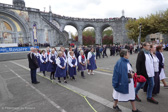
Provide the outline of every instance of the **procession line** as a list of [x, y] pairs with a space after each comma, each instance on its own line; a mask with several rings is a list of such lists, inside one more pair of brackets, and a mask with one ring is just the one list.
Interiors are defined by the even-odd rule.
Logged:
[[[38, 75], [47, 79], [51, 81], [53, 83], [55, 83], [61, 86], [74, 92], [75, 93], [79, 94], [81, 96], [82, 94], [82, 98], [84, 96], [89, 98], [100, 103], [101, 104], [108, 107], [112, 109], [114, 103], [99, 96], [95, 95], [91, 93], [81, 89], [68, 84], [66, 84], [66, 86], [63, 85], [59, 83], [57, 83], [52, 80], [50, 80], [51, 79], [42, 75], [38, 74]], [[31, 70], [29, 68], [17, 63], [12, 61], [12, 63], [13, 63], [27, 70]], [[125, 112], [130, 112], [131, 110], [125, 107], [120, 105], [120, 108]], [[95, 71], [96, 72], [102, 74], [109, 75], [109, 76], [113, 74], [108, 73]], [[88, 105], [91, 106], [91, 105], [92, 104]], [[90, 107], [93, 109], [92, 107], [94, 106]], [[95, 112], [97, 112], [96, 109]]]
[[62, 112], [67, 112], [63, 109], [53, 101], [44, 94], [37, 89], [33, 86], [27, 81], [24, 79], [18, 74], [14, 71], [8, 67], [6, 66], [8, 65], [5, 65], [10, 71], [23, 81], [27, 84], [39, 94], [42, 96], [43, 96], [44, 100], [45, 99], [51, 104], [55, 107]]
[[[94, 112], [97, 112], [95, 109], [90, 103], [87, 99], [86, 96], [83, 95], [65, 86], [59, 83], [55, 82], [49, 78], [39, 74], [40, 73], [37, 73], [38, 75], [50, 81], [54, 84], [56, 84], [60, 85], [60, 86], [65, 88], [77, 94], [85, 99], [87, 103], [92, 109]], [[30, 69], [13, 61], [10, 61], [10, 62], [19, 66], [29, 71], [30, 71]]]

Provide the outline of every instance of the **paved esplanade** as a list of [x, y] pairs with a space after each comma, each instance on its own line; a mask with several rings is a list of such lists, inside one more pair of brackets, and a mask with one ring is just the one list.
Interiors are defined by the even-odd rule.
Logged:
[[[111, 83], [112, 76], [112, 72], [114, 65], [120, 56], [112, 57], [97, 60], [97, 64], [99, 68], [93, 76], [85, 74], [87, 79], [82, 79], [79, 72], [77, 76], [77, 81], [68, 80], [68, 84], [57, 85], [55, 80], [53, 83], [47, 79], [40, 76], [37, 77], [41, 84], [36, 85], [32, 85], [31, 83], [29, 70], [27, 69], [28, 65], [27, 59], [20, 60], [8, 61], [0, 62], [0, 112], [13, 112], [14, 110], [18, 112], [59, 112], [94, 112], [93, 108], [98, 112], [113, 112], [112, 107], [113, 103], [112, 94], [112, 81]], [[151, 104], [146, 101], [146, 94], [140, 89], [139, 96], [142, 100], [142, 102], [136, 102], [136, 107], [144, 112], [167, 112], [168, 109], [167, 104], [168, 96], [167, 98], [168, 93], [168, 89], [165, 89], [161, 86], [160, 94], [154, 98], [159, 101], [159, 105]], [[119, 103], [120, 107], [122, 108], [123, 112], [131, 112], [131, 106], [129, 102], [127, 103]], [[134, 69], [137, 56], [136, 54], [130, 56], [130, 61], [133, 65]], [[165, 68], [168, 67], [168, 61], [166, 57], [165, 60]], [[164, 52], [165, 57], [168, 55], [168, 52]], [[84, 97], [79, 95], [78, 93], [84, 95]], [[167, 76], [168, 71], [166, 68], [166, 74]], [[49, 76], [49, 73], [46, 74]], [[78, 92], [76, 93], [72, 91]], [[168, 82], [167, 78], [166, 81]], [[85, 98], [86, 95], [86, 100]]]

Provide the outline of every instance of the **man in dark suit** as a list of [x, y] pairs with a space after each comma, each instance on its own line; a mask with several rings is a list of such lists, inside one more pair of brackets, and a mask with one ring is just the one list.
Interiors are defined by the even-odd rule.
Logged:
[[112, 51], [112, 47], [113, 47], [110, 43], [110, 56], [112, 56], [113, 52]]
[[103, 59], [105, 55], [107, 57], [108, 57], [106, 52], [107, 48], [107, 46], [105, 44], [103, 47]]
[[29, 65], [31, 75], [31, 79], [33, 84], [36, 84], [41, 83], [37, 81], [36, 76], [36, 69], [38, 68], [38, 64], [36, 56], [35, 57], [34, 52], [35, 50], [32, 46], [31, 51], [28, 55], [27, 54]]
[[112, 49], [112, 56], [115, 56], [116, 47], [114, 43], [111, 49]]
[[100, 56], [100, 50], [99, 45], [97, 45], [96, 50], [96, 60], [98, 56], [100, 60], [101, 57]]

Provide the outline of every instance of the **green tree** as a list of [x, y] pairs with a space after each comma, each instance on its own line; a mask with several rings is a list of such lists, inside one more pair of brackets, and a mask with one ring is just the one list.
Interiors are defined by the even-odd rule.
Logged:
[[106, 29], [108, 30], [104, 30], [102, 35], [103, 37], [106, 36], [111, 36], [112, 34], [112, 29]]
[[155, 14], [148, 15], [148, 16], [143, 18], [143, 17], [138, 18], [140, 19], [134, 20], [129, 20], [126, 25], [126, 29], [128, 30], [128, 36], [131, 40], [132, 39], [137, 42], [139, 34], [140, 28], [139, 30], [139, 26], [140, 22], [142, 24], [141, 31], [141, 41], [144, 41], [147, 35], [154, 33], [158, 33], [159, 32], [164, 34], [168, 34], [168, 10], [167, 10], [163, 12], [158, 12]]
[[89, 37], [95, 38], [95, 30], [91, 28], [84, 30], [82, 34], [82, 35], [86, 37], [91, 36]]

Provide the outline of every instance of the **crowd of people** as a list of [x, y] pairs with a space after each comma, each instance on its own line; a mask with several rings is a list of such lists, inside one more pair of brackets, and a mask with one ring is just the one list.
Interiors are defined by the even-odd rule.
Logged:
[[[58, 18], [71, 20], [82, 21], [80, 20], [85, 21], [90, 21], [101, 22], [105, 22], [117, 20], [121, 20], [121, 18], [120, 17], [108, 18], [98, 18], [100, 19], [96, 18], [82, 18], [74, 17], [62, 16], [57, 14], [53, 14], [53, 17], [57, 17]], [[133, 19], [131, 20], [136, 20], [136, 18], [126, 17], [125, 18], [126, 20]]]
[[128, 101], [130, 101], [132, 106], [132, 112], [141, 112], [141, 111], [137, 109], [136, 110], [135, 101], [141, 102], [141, 100], [138, 95], [139, 90], [143, 87], [143, 91], [147, 93], [146, 94], [147, 101], [151, 103], [157, 104], [160, 103], [153, 98], [160, 93], [160, 81], [162, 81], [164, 88], [168, 89], [168, 86], [165, 81], [166, 76], [164, 70], [164, 59], [165, 61], [162, 51], [163, 53], [163, 47], [162, 45], [150, 44], [146, 42], [142, 44], [142, 48], [138, 54], [136, 62], [136, 74], [132, 68], [132, 66], [129, 61], [129, 53], [128, 49], [122, 49], [120, 52], [120, 57], [121, 57], [117, 62], [114, 68], [113, 76], [112, 81], [112, 85], [114, 89], [113, 92], [114, 103], [113, 107], [117, 112], [121, 112], [122, 110], [117, 106], [118, 102], [119, 101], [123, 102]]
[[[61, 82], [60, 78], [64, 78], [64, 83], [67, 83], [67, 80], [65, 79], [69, 78], [73, 80], [76, 80], [75, 76], [77, 73], [77, 71], [81, 72], [81, 77], [84, 78], [85, 78], [84, 72], [87, 68], [89, 76], [94, 74], [93, 70], [97, 69], [96, 62], [96, 57], [94, 52], [94, 48], [87, 49], [87, 50], [80, 48], [79, 47], [78, 51], [76, 47], [73, 51], [72, 47], [69, 47], [69, 51], [64, 48], [65, 47], [60, 47], [60, 48], [57, 52], [56, 48], [49, 48], [48, 46], [46, 50], [39, 51], [38, 49], [32, 47], [31, 50], [31, 51], [28, 55], [29, 64], [29, 68], [31, 69], [32, 82], [33, 84], [37, 84], [39, 83], [36, 78], [36, 72], [42, 72], [44, 76], [46, 76], [46, 72], [50, 72], [50, 79], [54, 81], [56, 76], [58, 78], [58, 82], [61, 83]], [[87, 55], [84, 54], [87, 52]]]
[[[68, 50], [63, 47], [57, 50], [54, 46], [53, 48], [48, 47], [44, 50], [40, 51], [32, 46], [31, 51], [28, 55], [29, 65], [30, 70], [31, 68], [31, 77], [33, 85], [39, 83], [36, 78], [36, 72], [42, 72], [44, 76], [46, 76], [46, 72], [50, 72], [50, 79], [54, 81], [56, 77], [60, 84], [63, 77], [64, 83], [67, 83], [67, 78], [70, 78], [72, 80], [76, 80], [75, 76], [79, 71], [81, 74], [81, 78], [85, 78], [84, 71], [88, 70], [88, 75], [92, 75], [95, 73], [92, 71], [97, 70], [96, 59], [103, 57], [108, 57], [107, 52], [108, 48], [110, 52], [110, 56], [115, 56], [120, 55], [121, 58], [118, 60], [114, 68], [112, 80], [113, 92], [112, 97], [113, 95], [114, 102], [113, 109], [119, 112], [123, 111], [117, 106], [118, 102], [123, 102], [130, 101], [132, 106], [132, 112], [142, 112], [135, 107], [135, 101], [141, 102], [142, 101], [137, 94], [142, 87], [145, 93], [146, 91], [147, 97], [147, 101], [156, 104], [160, 103], [153, 98], [160, 93], [160, 82], [161, 80], [165, 88], [168, 88], [165, 80], [166, 76], [164, 72], [164, 62], [165, 60], [163, 54], [164, 45], [159, 44], [151, 44], [146, 42], [141, 45], [139, 50], [138, 45], [129, 44], [121, 45], [112, 45], [106, 46], [108, 45], [99, 46], [101, 45], [91, 46], [83, 46], [75, 47], [77, 46], [72, 47], [70, 46]], [[136, 64], [136, 74], [134, 71], [131, 64], [128, 59], [129, 59], [129, 55], [134, 53], [138, 53]]]

